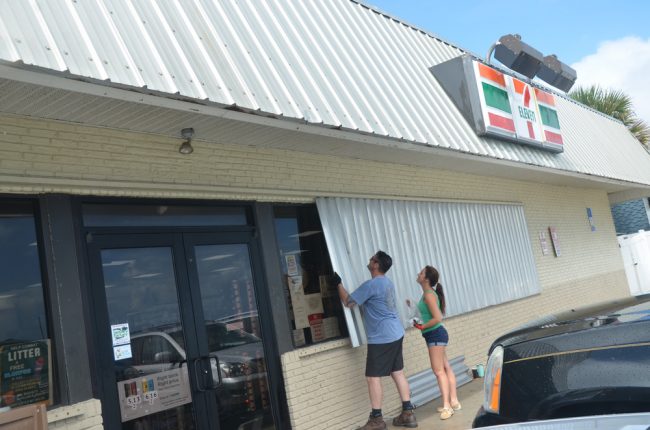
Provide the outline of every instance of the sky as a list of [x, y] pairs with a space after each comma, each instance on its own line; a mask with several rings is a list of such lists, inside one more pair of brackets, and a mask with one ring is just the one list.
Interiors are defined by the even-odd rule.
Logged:
[[603, 87], [623, 91], [631, 97], [637, 115], [650, 124], [650, 0], [530, 0], [519, 2], [500, 0], [362, 0], [365, 4], [376, 7], [390, 15], [431, 33], [482, 58], [486, 56], [491, 45], [503, 35], [513, 33], [520, 34], [523, 41], [545, 54], [556, 54], [559, 60], [575, 68], [578, 78], [574, 87], [598, 84]]

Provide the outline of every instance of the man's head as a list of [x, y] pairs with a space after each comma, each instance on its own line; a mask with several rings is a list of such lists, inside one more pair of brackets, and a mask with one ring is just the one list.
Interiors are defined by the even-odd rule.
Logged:
[[382, 275], [386, 273], [390, 269], [392, 265], [392, 258], [386, 253], [380, 250], [375, 253], [370, 259], [369, 263], [367, 267], [373, 277], [377, 275]]

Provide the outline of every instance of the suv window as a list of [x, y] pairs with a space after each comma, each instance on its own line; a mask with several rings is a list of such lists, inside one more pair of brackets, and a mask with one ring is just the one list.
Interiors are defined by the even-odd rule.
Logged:
[[259, 338], [253, 335], [238, 329], [228, 331], [224, 325], [212, 325], [207, 328], [208, 340], [208, 349], [212, 352], [256, 342], [260, 342]]
[[[261, 342], [261, 339], [254, 335], [239, 329], [228, 330], [225, 324], [221, 323], [213, 323], [207, 325], [206, 328], [208, 340], [208, 349], [210, 352], [214, 352], [243, 345], [257, 342]], [[177, 342], [182, 345], [182, 332], [178, 331], [173, 332], [167, 333]]]
[[161, 335], [151, 335], [136, 338], [132, 340], [133, 365], [158, 364], [156, 363], [178, 361], [181, 359], [181, 355], [171, 343]]

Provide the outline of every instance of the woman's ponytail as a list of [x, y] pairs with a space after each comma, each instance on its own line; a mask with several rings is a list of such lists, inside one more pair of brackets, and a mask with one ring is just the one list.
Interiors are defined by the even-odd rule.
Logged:
[[442, 314], [444, 315], [445, 313], [446, 307], [446, 303], [442, 285], [438, 282], [435, 287], [435, 291], [440, 301], [440, 309]]
[[446, 303], [442, 286], [439, 282], [439, 271], [432, 266], [425, 266], [425, 276], [429, 282], [429, 284], [436, 293], [440, 302], [440, 309], [442, 314], [445, 314], [446, 307]]

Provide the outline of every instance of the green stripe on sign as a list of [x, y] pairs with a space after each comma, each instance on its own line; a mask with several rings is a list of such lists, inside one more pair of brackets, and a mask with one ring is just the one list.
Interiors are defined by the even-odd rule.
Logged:
[[512, 114], [507, 92], [501, 89], [483, 82], [482, 83], [483, 91], [486, 103], [489, 106], [500, 110]]
[[558, 129], [560, 129], [559, 119], [556, 111], [541, 105], [539, 105], [542, 123], [544, 125]]

